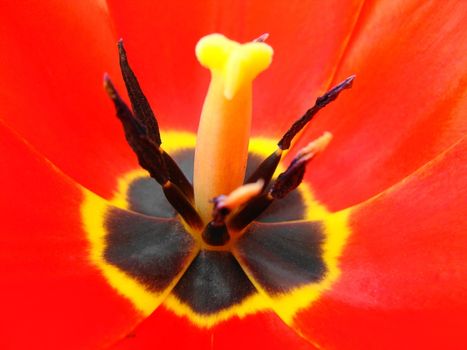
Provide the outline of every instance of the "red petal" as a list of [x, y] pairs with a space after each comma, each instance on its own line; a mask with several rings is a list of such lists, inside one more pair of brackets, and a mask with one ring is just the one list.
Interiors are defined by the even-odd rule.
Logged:
[[283, 323], [275, 314], [266, 312], [248, 316], [242, 319], [234, 318], [221, 323], [210, 329], [199, 328], [191, 323], [185, 318], [179, 317], [161, 306], [155, 312], [124, 339], [116, 345], [114, 349], [145, 349], [150, 348], [159, 349], [182, 349], [189, 348], [194, 350], [217, 349], [225, 350], [265, 348], [269, 350], [282, 350], [286, 348], [301, 350], [312, 350], [316, 348], [304, 339], [296, 334], [291, 328]]
[[466, 249], [467, 245], [467, 139], [463, 140], [409, 177], [379, 196], [352, 209], [350, 213], [350, 227], [352, 231], [341, 259], [342, 277], [321, 300], [296, 318], [296, 323], [305, 334], [325, 348], [396, 349], [457, 349], [467, 342], [465, 327], [467, 320], [467, 285], [464, 280], [467, 273]]
[[0, 42], [0, 92], [3, 98], [0, 107], [1, 118], [64, 171], [82, 184], [107, 197], [115, 187], [115, 176], [135, 165], [135, 159], [126, 143], [112, 105], [102, 88], [102, 75], [107, 70], [112, 76], [119, 77], [116, 38], [110, 27], [110, 21], [100, 2], [88, 0], [68, 2], [59, 0], [50, 1], [2, 2], [0, 14], [2, 26]]
[[127, 333], [142, 317], [129, 302], [116, 293], [92, 264], [89, 255], [89, 245], [82, 227], [80, 207], [83, 195], [83, 190], [57, 170], [52, 164], [39, 155], [0, 124], [0, 145], [1, 163], [0, 181], [3, 190], [0, 197], [1, 225], [1, 245], [0, 264], [3, 273], [0, 280], [2, 319], [2, 336], [0, 340], [0, 347], [4, 349], [34, 348], [63, 349], [101, 348]]
[[268, 31], [271, 35], [268, 41], [274, 48], [275, 56], [273, 66], [257, 79], [255, 87], [255, 115], [253, 128], [259, 133], [277, 136], [286, 130], [291, 119], [296, 118], [312, 101], [315, 93], [329, 83], [329, 79], [345, 48], [362, 4], [362, 0], [342, 1], [305, 1], [298, 0], [283, 2], [246, 1], [232, 2], [213, 1], [207, 2], [192, 2], [150, 1], [129, 2], [112, 0], [109, 5], [119, 33], [125, 40], [130, 58], [145, 90], [164, 126], [169, 125], [176, 128], [196, 130], [201, 107], [207, 88], [209, 73], [197, 63], [194, 53], [195, 44], [202, 36], [217, 31], [240, 41], [249, 41]]
[[467, 82], [467, 41], [465, 37], [465, 24], [467, 20], [467, 2], [428, 2], [397, 0], [386, 0], [369, 3], [365, 7], [355, 34], [339, 68], [334, 83], [354, 73], [357, 77], [353, 89], [342, 94], [336, 102], [320, 114], [311, 128], [308, 140], [326, 130], [331, 131], [335, 137], [327, 150], [314, 164], [315, 168], [310, 174], [317, 196], [334, 210], [342, 209], [366, 199], [396, 183], [454, 143], [467, 132], [467, 118], [465, 118]]

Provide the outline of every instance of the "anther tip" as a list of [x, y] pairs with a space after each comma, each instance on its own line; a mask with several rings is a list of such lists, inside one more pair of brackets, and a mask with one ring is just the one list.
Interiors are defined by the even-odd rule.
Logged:
[[356, 75], [354, 74], [348, 77], [337, 85], [332, 89], [330, 90], [337, 90], [338, 93], [344, 89], [347, 89], [352, 87], [354, 79], [356, 78]]
[[121, 58], [125, 58], [126, 56], [126, 52], [124, 47], [124, 43], [122, 38], [120, 38], [117, 43], [119, 53]]
[[270, 34], [268, 33], [264, 33], [258, 37], [257, 38], [252, 41], [254, 42], [264, 42], [268, 39]]
[[116, 96], [116, 91], [110, 78], [108, 74], [109, 73], [104, 73], [103, 80], [103, 85], [106, 92], [111, 99], [114, 99]]
[[356, 76], [357, 75], [353, 74], [343, 81], [342, 85], [346, 87], [347, 88], [348, 88], [352, 87], [353, 83], [354, 79], [355, 81]]

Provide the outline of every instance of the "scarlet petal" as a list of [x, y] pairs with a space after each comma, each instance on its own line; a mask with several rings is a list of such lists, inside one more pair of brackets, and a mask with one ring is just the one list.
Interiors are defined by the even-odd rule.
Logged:
[[296, 0], [284, 2], [245, 1], [231, 2], [216, 1], [179, 3], [171, 1], [144, 1], [132, 2], [113, 0], [108, 3], [119, 34], [125, 39], [128, 53], [148, 97], [159, 114], [162, 125], [169, 125], [178, 128], [196, 130], [203, 100], [208, 83], [208, 72], [197, 64], [193, 51], [196, 43], [202, 36], [214, 32], [219, 32], [239, 41], [251, 41], [264, 32], [270, 32], [270, 37], [267, 41], [275, 49], [273, 66], [255, 81], [255, 104], [253, 127], [256, 132], [277, 137], [288, 129], [290, 121], [298, 117], [313, 101], [314, 96], [329, 84], [329, 78], [344, 51], [362, 4], [362, 0], [342, 1], [306, 1]]
[[465, 115], [467, 104], [467, 54], [467, 41], [465, 37], [465, 24], [467, 20], [467, 2], [422, 2], [415, 0], [383, 0], [366, 4], [354, 35], [333, 82], [338, 82], [349, 75], [355, 73], [356, 79], [352, 90], [343, 94], [340, 98], [319, 115], [302, 142], [312, 139], [325, 130], [332, 131], [334, 138], [328, 149], [316, 161], [310, 175], [316, 195], [333, 210], [339, 210], [363, 201], [396, 183], [457, 141], [467, 132], [467, 119]]
[[242, 319], [232, 318], [209, 329], [199, 328], [186, 319], [175, 315], [164, 307], [159, 307], [154, 313], [121, 341], [112, 349], [144, 349], [148, 348], [163, 349], [182, 349], [187, 348], [195, 350], [215, 349], [224, 350], [265, 348], [273, 350], [293, 349], [302, 350], [312, 350], [316, 349], [313, 345], [295, 333], [290, 327], [286, 325], [273, 312], [266, 312], [248, 316]]
[[100, 194], [108, 197], [115, 186], [115, 175], [128, 170], [137, 163], [125, 142], [124, 136], [112, 106], [102, 87], [102, 75], [107, 71], [113, 77], [119, 77], [116, 37], [111, 29], [110, 20], [104, 8], [106, 2], [88, 0], [68, 2], [53, 0], [52, 1], [2, 2], [0, 9], [1, 28], [0, 33], [0, 91], [2, 102], [0, 106], [1, 118], [55, 164], [80, 183]]
[[341, 278], [323, 298], [309, 309], [300, 313], [296, 319], [296, 324], [306, 336], [316, 341], [325, 348], [396, 349], [457, 349], [467, 342], [465, 327], [467, 319], [467, 286], [465, 282], [467, 271], [466, 249], [467, 245], [467, 158], [467, 138], [463, 140], [409, 177], [379, 196], [351, 209], [350, 226], [352, 231], [340, 262], [342, 273]]
[[129, 302], [114, 291], [91, 262], [89, 256], [89, 244], [82, 226], [80, 208], [84, 191], [25, 143], [0, 124], [0, 182], [2, 186], [0, 200], [1, 224], [0, 265], [2, 269], [0, 282], [2, 318], [2, 336], [0, 340], [0, 347], [4, 349], [46, 348], [51, 349], [84, 349], [101, 348], [127, 333], [142, 317]]

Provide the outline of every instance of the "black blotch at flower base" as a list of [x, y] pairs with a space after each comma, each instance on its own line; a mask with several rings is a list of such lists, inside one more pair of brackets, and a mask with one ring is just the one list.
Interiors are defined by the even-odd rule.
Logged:
[[[239, 304], [257, 291], [250, 278], [271, 296], [284, 294], [307, 284], [320, 282], [325, 276], [326, 266], [323, 257], [322, 247], [325, 239], [323, 226], [320, 222], [298, 221], [305, 219], [306, 205], [300, 191], [294, 191], [280, 201], [276, 201], [249, 226], [241, 237], [232, 243], [236, 253], [226, 250], [201, 249], [192, 262], [190, 256], [197, 247], [196, 239], [187, 231], [176, 216], [176, 212], [164, 196], [160, 187], [151, 177], [134, 179], [127, 191], [128, 211], [114, 208], [107, 210], [105, 224], [106, 231], [104, 257], [106, 261], [137, 281], [149, 291], [158, 292], [165, 290], [182, 271], [186, 270], [171, 292], [181, 302], [200, 315], [211, 315]], [[188, 179], [192, 179], [194, 150], [186, 149], [172, 155]], [[258, 166], [262, 159], [254, 154], [250, 154], [246, 178]]]

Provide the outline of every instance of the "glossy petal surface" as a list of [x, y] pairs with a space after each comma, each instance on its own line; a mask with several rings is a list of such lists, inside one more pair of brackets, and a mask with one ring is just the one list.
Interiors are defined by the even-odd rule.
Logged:
[[3, 190], [0, 199], [0, 210], [2, 219], [1, 240], [2, 252], [0, 256], [1, 274], [0, 287], [2, 298], [2, 334], [0, 344], [3, 349], [37, 348], [38, 344], [42, 347], [52, 349], [65, 348], [69, 349], [100, 348], [130, 331], [142, 316], [136, 312], [131, 304], [116, 293], [89, 260], [89, 245], [82, 225], [80, 212], [83, 190], [24, 142], [0, 124], [0, 142], [1, 164], [0, 181]]
[[[265, 6], [263, 1], [149, 2], [110, 1], [110, 18], [103, 2], [87, 0], [73, 2], [33, 1], [0, 5], [0, 98], [0, 117], [15, 133], [0, 126], [2, 233], [2, 310], [5, 321], [0, 347], [98, 348], [115, 343], [117, 348], [161, 347], [222, 348], [314, 349], [297, 331], [324, 349], [364, 349], [455, 348], [467, 343], [464, 333], [467, 295], [465, 280], [467, 150], [466, 140], [459, 141], [466, 132], [466, 37], [467, 5], [463, 2], [422, 2], [413, 0], [349, 1], [271, 1]], [[341, 262], [342, 278], [307, 310], [301, 311], [291, 329], [272, 312], [259, 313], [240, 319], [234, 317], [207, 330], [196, 326], [162, 306], [137, 327], [142, 317], [125, 298], [118, 296], [88, 259], [89, 247], [80, 217], [83, 189], [60, 171], [101, 196], [110, 198], [120, 174], [136, 167], [136, 161], [126, 144], [113, 110], [101, 87], [102, 73], [108, 70], [123, 94], [118, 72], [115, 42], [120, 35], [125, 38], [130, 59], [163, 127], [195, 131], [209, 74], [195, 63], [193, 47], [200, 37], [216, 30], [239, 40], [250, 40], [267, 30], [277, 54], [272, 69], [259, 78], [256, 88], [254, 134], [278, 136], [329, 86], [356, 72], [355, 88], [323, 111], [305, 134], [304, 142], [328, 129], [336, 136], [327, 151], [314, 161], [308, 177], [318, 198], [334, 212], [362, 202], [350, 210], [352, 233]]]
[[116, 38], [110, 26], [111, 22], [101, 2], [88, 0], [72, 2], [64, 2], [59, 0], [45, 1], [3, 2], [0, 6], [0, 78], [0, 117], [11, 127], [66, 173], [83, 185], [104, 196], [109, 196], [115, 185], [116, 175], [135, 167], [135, 159], [125, 141], [113, 108], [102, 87], [102, 75], [107, 71], [112, 76], [119, 76], [116, 44]]
[[465, 300], [467, 293], [465, 281], [467, 266], [465, 256], [467, 221], [467, 141], [464, 139], [397, 185], [380, 195], [356, 207], [351, 209], [350, 224], [353, 233], [350, 237], [341, 259], [342, 276], [339, 282], [312, 307], [298, 315], [295, 323], [307, 336], [326, 348], [405, 349], [421, 348], [428, 349], [446, 348], [459, 350], [466, 341], [464, 329], [467, 307]]
[[318, 198], [324, 202], [333, 210], [343, 209], [369, 198], [398, 182], [454, 143], [467, 133], [467, 119], [465, 115], [467, 104], [467, 38], [465, 34], [465, 24], [467, 20], [467, 3], [463, 2], [384, 1], [368, 1], [365, 5], [353, 36], [334, 79], [335, 84], [353, 73], [357, 76], [352, 90], [347, 91], [317, 117], [303, 141], [309, 141], [326, 130], [333, 132], [334, 138], [329, 147], [315, 162], [309, 176]]
[[118, 35], [124, 38], [143, 87], [158, 113], [163, 125], [186, 129], [196, 130], [203, 100], [208, 84], [209, 73], [200, 67], [193, 54], [194, 46], [202, 36], [216, 31], [238, 41], [251, 41], [265, 32], [270, 32], [269, 43], [275, 50], [273, 65], [255, 81], [253, 129], [259, 134], [278, 136], [287, 129], [289, 122], [301, 114], [309, 105], [318, 91], [325, 89], [344, 50], [357, 18], [363, 1], [359, 0], [345, 1], [285, 1], [276, 0], [266, 3], [262, 1], [190, 1], [184, 2], [154, 1], [133, 2], [114, 0], [109, 2], [110, 12], [115, 22]]
[[241, 319], [234, 318], [220, 324], [209, 330], [198, 328], [184, 318], [175, 315], [170, 311], [161, 306], [137, 328], [124, 339], [116, 344], [113, 349], [130, 349], [165, 348], [176, 349], [188, 347], [194, 350], [215, 349], [230, 350], [242, 348], [247, 349], [261, 348], [267, 345], [267, 349], [280, 350], [287, 348], [301, 350], [311, 350], [316, 349], [313, 345], [298, 335], [288, 326], [281, 321], [278, 316], [270, 312], [251, 315]]

